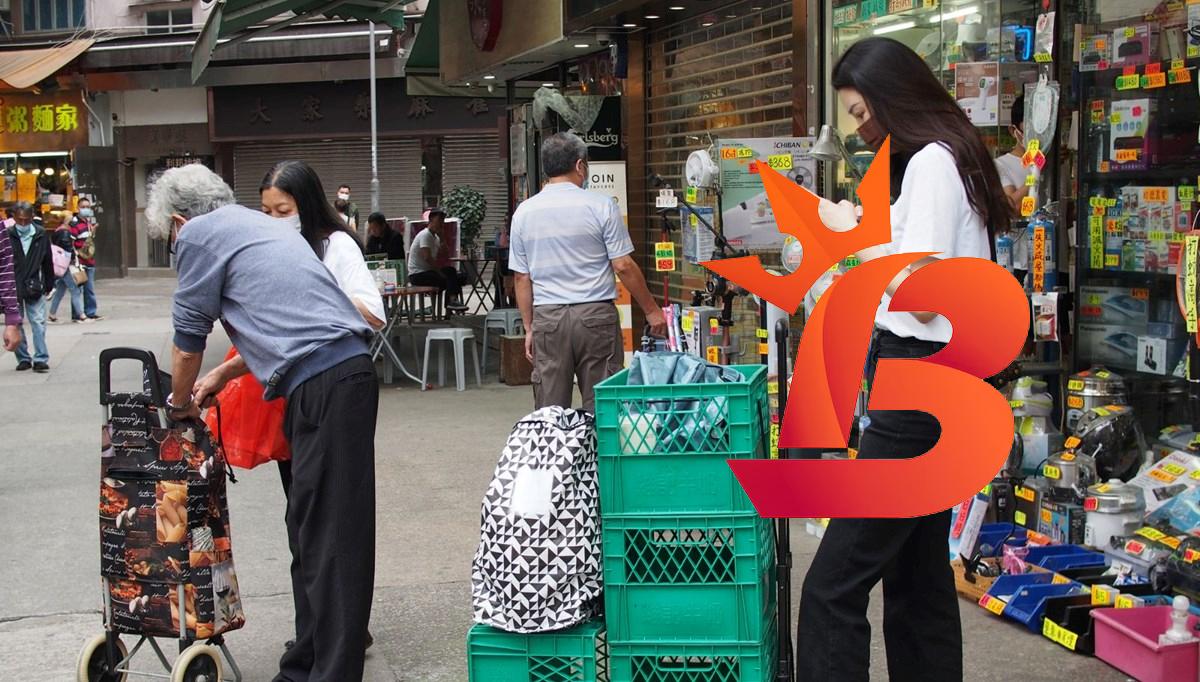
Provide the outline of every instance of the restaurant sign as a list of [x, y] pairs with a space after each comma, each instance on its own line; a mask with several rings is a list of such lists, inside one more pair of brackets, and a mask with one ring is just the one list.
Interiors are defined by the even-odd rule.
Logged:
[[78, 146], [86, 146], [88, 141], [88, 129], [85, 110], [80, 91], [66, 91], [49, 94], [0, 94], [0, 152], [68, 151]]

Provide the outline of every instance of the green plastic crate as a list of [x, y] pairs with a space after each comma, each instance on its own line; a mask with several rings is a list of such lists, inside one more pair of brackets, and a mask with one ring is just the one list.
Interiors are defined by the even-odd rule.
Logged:
[[630, 516], [733, 513], [754, 512], [754, 508], [727, 464], [727, 460], [768, 457], [767, 428], [769, 417], [766, 389], [766, 368], [759, 365], [733, 366], [744, 378], [744, 382], [653, 386], [626, 386], [627, 369], [596, 386], [596, 397], [601, 509], [605, 516]]
[[748, 644], [649, 643], [611, 644], [611, 682], [774, 682], [778, 668], [778, 624], [774, 621], [768, 631], [768, 636], [760, 642]]
[[608, 654], [604, 622], [594, 621], [557, 632], [530, 634], [511, 633], [476, 623], [467, 634], [469, 682], [609, 682]]
[[609, 641], [622, 643], [655, 641], [730, 642], [751, 643], [761, 641], [777, 610], [773, 525], [770, 520], [749, 516], [606, 518], [603, 522], [603, 546], [606, 613]]

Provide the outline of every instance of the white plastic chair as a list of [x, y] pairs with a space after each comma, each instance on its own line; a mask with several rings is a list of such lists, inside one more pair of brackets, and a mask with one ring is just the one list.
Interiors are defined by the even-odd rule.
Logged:
[[[464, 392], [466, 383], [465, 374], [465, 352], [464, 347], [467, 341], [471, 341], [470, 345], [475, 365], [475, 370], [477, 385], [482, 386], [479, 357], [478, 352], [473, 341], [475, 337], [473, 330], [464, 328], [441, 328], [430, 330], [426, 336], [425, 349], [421, 383], [423, 392], [428, 386], [428, 373], [431, 345], [435, 341], [452, 343], [455, 360], [456, 389]], [[438, 350], [438, 386], [445, 386], [445, 370], [446, 348], [443, 344]]]

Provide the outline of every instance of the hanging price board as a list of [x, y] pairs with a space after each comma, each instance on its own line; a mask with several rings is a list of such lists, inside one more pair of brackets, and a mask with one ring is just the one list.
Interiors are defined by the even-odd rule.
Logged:
[[655, 244], [656, 271], [661, 272], [670, 272], [676, 270], [675, 249], [675, 244], [672, 242], [660, 242]]

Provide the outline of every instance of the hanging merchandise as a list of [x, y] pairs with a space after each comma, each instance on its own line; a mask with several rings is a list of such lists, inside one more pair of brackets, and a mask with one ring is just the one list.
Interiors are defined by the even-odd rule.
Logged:
[[1086, 512], [1085, 544], [1099, 548], [1109, 546], [1112, 538], [1127, 536], [1133, 533], [1141, 526], [1146, 507], [1142, 489], [1114, 479], [1104, 483], [1099, 483], [1089, 487], [1083, 505]]
[[1031, 247], [1029, 289], [1038, 293], [1054, 289], [1056, 284], [1057, 276], [1055, 222], [1046, 211], [1038, 211], [1029, 222], [1027, 229]]
[[996, 246], [996, 262], [1009, 272], [1013, 272], [1013, 240], [1006, 231], [997, 235], [995, 240]]
[[1048, 63], [1053, 60], [1054, 42], [1055, 12], [1046, 12], [1038, 16], [1036, 25], [1034, 58], [1037, 63]]
[[1147, 448], [1141, 427], [1130, 406], [1109, 405], [1091, 409], [1081, 418], [1074, 431], [1074, 439], [1068, 439], [1067, 446], [1080, 455], [1091, 455], [1095, 460], [1099, 475], [1105, 480], [1113, 478], [1128, 480], [1135, 474], [1147, 456]]
[[1101, 366], [1097, 366], [1071, 376], [1068, 381], [1068, 390], [1066, 399], [1067, 407], [1065, 426], [1069, 432], [1073, 431], [1083, 415], [1089, 410], [1106, 405], [1128, 405], [1124, 379]]
[[954, 71], [955, 77], [955, 99], [975, 126], [996, 126], [999, 121], [1000, 74], [998, 62], [966, 62], [957, 64]]

